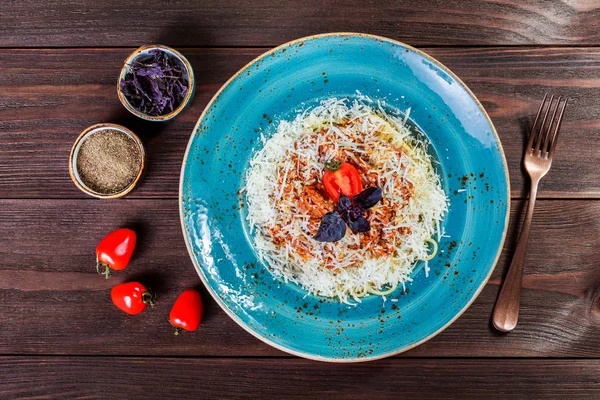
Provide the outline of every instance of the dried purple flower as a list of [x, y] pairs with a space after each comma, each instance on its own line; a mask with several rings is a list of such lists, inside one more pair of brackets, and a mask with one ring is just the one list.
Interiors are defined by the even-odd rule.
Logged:
[[181, 104], [189, 89], [189, 80], [185, 68], [180, 60], [159, 49], [154, 49], [135, 58], [130, 66], [130, 70], [120, 82], [120, 87], [124, 96], [135, 109], [147, 115], [154, 116], [164, 115], [173, 111]]

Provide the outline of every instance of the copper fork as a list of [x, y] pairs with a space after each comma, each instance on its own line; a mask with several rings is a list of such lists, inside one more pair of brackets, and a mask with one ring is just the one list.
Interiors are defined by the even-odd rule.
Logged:
[[[559, 96], [555, 103], [553, 94], [548, 101], [548, 97], [546, 93], [536, 116], [524, 155], [524, 168], [528, 172], [531, 182], [529, 199], [525, 218], [515, 252], [507, 275], [496, 303], [492, 320], [496, 329], [503, 332], [510, 332], [517, 326], [520, 303], [520, 294], [526, 253], [533, 213], [539, 182], [547, 173], [551, 166], [559, 132], [568, 99]], [[538, 123], [543, 112], [543, 118], [540, 125]], [[547, 123], [550, 113], [551, 117]]]

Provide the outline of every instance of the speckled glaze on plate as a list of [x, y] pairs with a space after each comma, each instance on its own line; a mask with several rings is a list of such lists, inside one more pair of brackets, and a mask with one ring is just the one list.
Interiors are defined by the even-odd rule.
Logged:
[[[235, 321], [258, 338], [279, 349], [303, 357], [325, 361], [344, 362], [365, 361], [390, 356], [407, 350], [431, 338], [448, 326], [472, 303], [489, 278], [500, 253], [506, 232], [509, 208], [509, 181], [502, 147], [492, 124], [481, 105], [470, 91], [451, 71], [429, 56], [407, 45], [385, 38], [353, 33], [337, 33], [307, 37], [277, 47], [251, 62], [230, 79], [213, 98], [201, 116], [190, 139], [183, 164], [180, 185], [180, 213], [186, 244], [199, 275], [214, 298]], [[420, 127], [431, 143], [429, 150], [439, 162], [438, 170], [450, 200], [450, 210], [443, 223], [446, 236], [440, 242], [440, 252], [429, 264], [429, 277], [425, 277], [423, 265], [417, 265], [405, 293], [400, 286], [385, 302], [379, 295], [365, 298], [361, 304], [350, 306], [309, 294], [295, 284], [275, 279], [256, 257], [245, 219], [244, 198], [240, 194], [249, 160], [260, 144], [260, 132], [268, 137], [274, 133], [279, 120], [293, 118], [297, 111], [328, 97], [356, 96], [356, 90], [374, 99], [382, 99], [401, 110], [411, 107], [410, 121]]]

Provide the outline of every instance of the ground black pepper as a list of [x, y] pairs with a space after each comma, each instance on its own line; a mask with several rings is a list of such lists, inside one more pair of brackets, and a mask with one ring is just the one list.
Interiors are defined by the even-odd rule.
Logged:
[[83, 141], [78, 152], [76, 163], [77, 170], [82, 181], [89, 189], [102, 194], [112, 194], [120, 192], [132, 183], [139, 173], [141, 166], [141, 154], [138, 144], [128, 135], [123, 132], [113, 129], [107, 129], [94, 132]]

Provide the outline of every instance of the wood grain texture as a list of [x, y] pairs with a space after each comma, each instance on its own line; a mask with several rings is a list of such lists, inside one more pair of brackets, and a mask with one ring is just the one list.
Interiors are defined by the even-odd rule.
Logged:
[[456, 0], [434, 1], [423, 0], [407, 1], [382, 0], [378, 1], [351, 0], [323, 2], [317, 0], [301, 1], [285, 0], [273, 2], [267, 1], [214, 0], [204, 1], [157, 1], [135, 0], [124, 2], [118, 0], [65, 2], [58, 0], [4, 0], [0, 14], [0, 47], [80, 46], [134, 46], [155, 42], [174, 45], [215, 46], [271, 46], [300, 37], [324, 32], [355, 31], [382, 35], [420, 45], [589, 44], [600, 44], [600, 34], [597, 28], [600, 17], [600, 6], [594, 0], [472, 1]]
[[[238, 398], [371, 398], [600, 399], [600, 200], [600, 168], [600, 4], [595, 0], [443, 0], [222, 1], [81, 0], [75, 1], [3, 0], [0, 11], [0, 399], [45, 398], [125, 399]], [[220, 86], [237, 70], [270, 47], [307, 35], [339, 31], [358, 31], [390, 37], [422, 48], [452, 69], [470, 87], [486, 107], [502, 139], [510, 171], [513, 201], [507, 243], [493, 276], [473, 305], [449, 328], [430, 341], [398, 357], [364, 364], [334, 365], [293, 358], [265, 344], [242, 329], [221, 310], [201, 284], [185, 248], [179, 222], [177, 198], [179, 174], [185, 146], [199, 114]], [[490, 315], [517, 238], [527, 181], [520, 166], [524, 139], [545, 91], [572, 97], [553, 167], [541, 185], [533, 226], [524, 279], [519, 327], [509, 335], [500, 334], [491, 327]], [[156, 42], [179, 47], [193, 64], [198, 84], [193, 104], [173, 121], [161, 125], [138, 120], [121, 106], [115, 93], [117, 75], [125, 57], [137, 46]], [[117, 122], [139, 133], [149, 155], [147, 172], [139, 188], [124, 200], [96, 201], [79, 192], [68, 178], [67, 159], [72, 143], [83, 129], [97, 122]], [[94, 272], [94, 248], [103, 235], [120, 226], [134, 227], [140, 237], [132, 265], [107, 281]], [[175, 336], [167, 318], [171, 305], [181, 291], [192, 286], [201, 291], [207, 309], [199, 331]], [[118, 282], [140, 280], [158, 293], [158, 306], [139, 316], [126, 316], [110, 303], [110, 288]]]
[[[259, 341], [234, 323], [215, 303], [202, 286], [186, 251], [179, 224], [176, 200], [140, 200], [102, 201], [88, 200], [0, 200], [0, 285], [0, 354], [157, 355], [208, 356], [280, 356], [284, 354]], [[523, 205], [522, 201], [514, 201], [507, 244], [492, 279], [474, 304], [451, 326], [437, 337], [402, 356], [420, 357], [600, 357], [600, 252], [600, 202], [591, 200], [543, 200], [537, 204], [525, 274], [520, 323], [516, 331], [508, 335], [500, 335], [490, 327], [490, 318], [502, 274], [508, 264], [516, 238], [515, 225]], [[139, 232], [139, 246], [132, 264], [124, 272], [116, 273], [108, 282], [94, 271], [94, 251], [97, 243], [106, 232], [121, 226], [133, 226]], [[174, 337], [168, 321], [169, 310], [178, 293], [189, 287], [200, 288], [206, 304], [205, 318], [199, 331]], [[110, 303], [109, 293], [112, 285], [126, 280], [138, 280], [158, 291], [158, 306], [145, 311], [143, 316], [127, 317]]]
[[274, 399], [354, 398], [359, 394], [368, 394], [369, 399], [407, 398], [416, 399], [524, 399], [591, 399], [600, 397], [600, 360], [563, 361], [559, 360], [480, 360], [388, 359], [365, 364], [332, 365], [297, 359], [200, 359], [178, 358], [36, 357], [0, 357], [0, 369], [3, 379], [0, 388], [0, 397], [14, 399], [30, 398], [111, 399], [246, 399], [251, 398]]
[[[197, 119], [212, 96], [229, 77], [265, 49], [185, 49], [197, 75], [198, 85], [193, 104], [173, 121], [161, 124], [141, 121], [127, 112], [118, 101], [116, 94], [116, 78], [123, 61], [132, 49], [57, 49], [53, 50], [0, 50], [0, 190], [0, 198], [86, 198], [70, 181], [67, 168], [68, 155], [73, 142], [84, 128], [97, 122], [117, 122], [129, 127], [141, 136], [149, 156], [147, 172], [138, 189], [129, 198], [177, 198], [180, 168], [187, 141]], [[503, 143], [509, 166], [513, 197], [522, 197], [526, 192], [526, 183], [520, 166], [524, 140], [544, 93], [551, 92], [571, 97], [552, 169], [540, 186], [540, 197], [600, 197], [600, 134], [600, 90], [600, 48], [472, 48], [424, 49], [428, 52], [451, 68], [468, 84], [490, 113]]]

